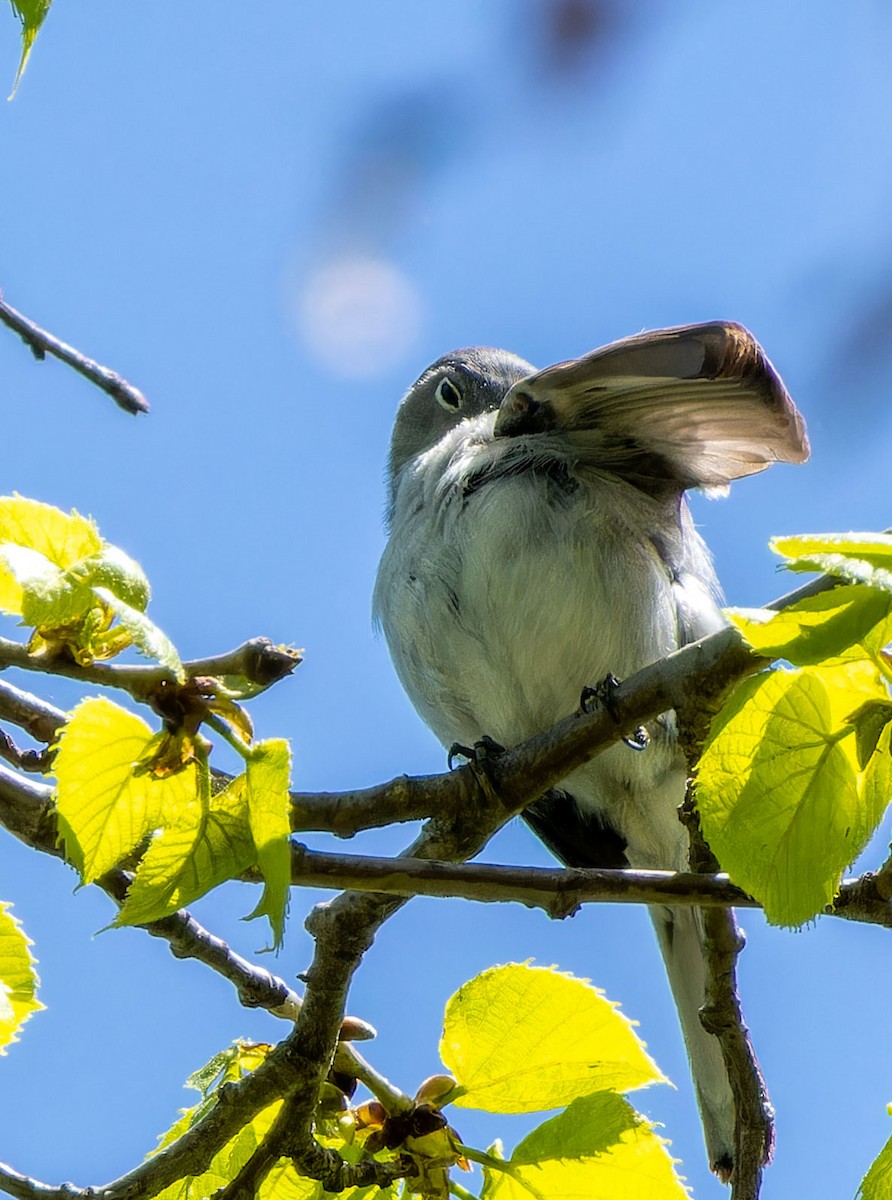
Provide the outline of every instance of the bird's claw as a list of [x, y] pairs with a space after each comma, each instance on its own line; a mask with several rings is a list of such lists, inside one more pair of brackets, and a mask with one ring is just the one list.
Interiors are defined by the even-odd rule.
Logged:
[[460, 743], [453, 743], [448, 752], [448, 769], [453, 771], [455, 759], [461, 757], [474, 764], [480, 764], [505, 752], [505, 748], [487, 735], [485, 735], [471, 747]]
[[[618, 724], [620, 716], [615, 699], [615, 692], [621, 682], [611, 672], [597, 685], [584, 687], [580, 699], [580, 711], [586, 714], [594, 712], [599, 707], [603, 706]], [[625, 745], [636, 751], [644, 751], [650, 743], [650, 736], [644, 725], [638, 725], [633, 736], [621, 738]]]

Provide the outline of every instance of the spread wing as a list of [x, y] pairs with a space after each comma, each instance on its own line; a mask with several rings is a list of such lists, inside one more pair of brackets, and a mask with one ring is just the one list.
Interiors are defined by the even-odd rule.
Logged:
[[512, 386], [501, 405], [495, 428], [496, 437], [515, 437], [526, 434], [557, 433], [577, 461], [610, 471], [649, 489], [719, 486], [760, 471], [776, 461], [799, 463], [808, 459], [809, 449], [804, 422], [773, 366], [754, 337], [740, 324], [718, 322], [653, 331], [617, 341], [578, 359], [561, 363], [526, 377]]

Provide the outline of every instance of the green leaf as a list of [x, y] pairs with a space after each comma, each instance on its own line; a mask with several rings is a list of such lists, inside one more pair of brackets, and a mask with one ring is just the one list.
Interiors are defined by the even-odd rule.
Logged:
[[887, 590], [892, 590], [892, 535], [883, 533], [850, 533], [840, 534], [805, 535], [772, 539], [771, 549], [788, 559], [787, 568], [797, 571], [820, 571]]
[[868, 700], [848, 717], [848, 722], [855, 729], [858, 766], [863, 771], [873, 756], [883, 731], [892, 720], [892, 701], [884, 699]]
[[802, 600], [780, 611], [735, 609], [725, 611], [753, 649], [769, 658], [782, 658], [797, 666], [815, 665], [837, 658], [851, 660], [873, 658], [892, 637], [892, 598], [888, 593], [860, 585], [846, 585]]
[[[37, 551], [59, 568], [66, 569], [82, 558], [97, 554], [103, 545], [95, 524], [91, 519], [83, 517], [74, 510], [69, 515], [50, 505], [14, 495], [0, 498], [0, 543], [7, 542]], [[18, 0], [20, 5], [26, 7], [40, 7], [33, 4], [24, 5], [24, 0]]]
[[[187, 1085], [202, 1091], [204, 1098], [198, 1104], [182, 1113], [148, 1157], [152, 1157], [168, 1147], [207, 1115], [217, 1104], [221, 1085], [236, 1082], [258, 1067], [272, 1048], [268, 1045], [240, 1041], [215, 1056], [189, 1078]], [[160, 1193], [157, 1200], [203, 1200], [232, 1180], [260, 1144], [274, 1121], [281, 1104], [278, 1100], [249, 1121], [214, 1157], [206, 1170], [200, 1175], [180, 1180]], [[329, 1196], [316, 1181], [300, 1178], [289, 1163], [283, 1161], [274, 1166], [258, 1191], [258, 1200], [326, 1200]], [[349, 1188], [340, 1194], [341, 1200], [395, 1200], [395, 1188]], [[327, 1137], [325, 1142], [353, 1163], [364, 1153], [359, 1145], [350, 1145]]]
[[861, 1182], [858, 1193], [858, 1200], [892, 1200], [892, 1137], [887, 1142]]
[[534, 1129], [519, 1145], [510, 1159], [510, 1173], [486, 1167], [483, 1195], [486, 1200], [530, 1200], [530, 1195], [555, 1200], [616, 1200], [688, 1200], [688, 1194], [677, 1174], [665, 1140], [657, 1136], [651, 1126], [621, 1097], [610, 1091], [575, 1100], [565, 1111]]
[[172, 1143], [208, 1113], [217, 1102], [216, 1092], [225, 1083], [236, 1082], [259, 1066], [272, 1048], [268, 1043], [257, 1043], [239, 1038], [233, 1044], [216, 1054], [204, 1065], [191, 1074], [186, 1081], [185, 1086], [202, 1093], [203, 1100], [191, 1108], [182, 1110], [178, 1118], [167, 1132], [159, 1137], [158, 1144], [146, 1157], [151, 1158]]
[[[215, 1154], [207, 1169], [199, 1175], [183, 1178], [157, 1194], [156, 1200], [205, 1200], [232, 1180], [262, 1142], [274, 1121], [282, 1102], [277, 1100], [244, 1125], [235, 1136]], [[176, 1124], [177, 1137], [182, 1136], [197, 1118], [189, 1119], [196, 1110], [205, 1106], [199, 1105]], [[170, 1144], [175, 1139], [165, 1140], [165, 1144]]]
[[854, 860], [877, 824], [876, 806], [861, 790], [854, 736], [843, 737], [846, 705], [851, 709], [869, 694], [869, 675], [856, 666], [837, 670], [774, 671], [750, 680], [734, 694], [714, 723], [698, 768], [698, 807], [705, 837], [734, 882], [759, 900], [771, 922], [792, 926], [804, 923], [833, 901], [844, 869]]
[[33, 626], [61, 626], [81, 618], [95, 602], [90, 589], [73, 585], [67, 580], [65, 572], [38, 551], [10, 543], [2, 543], [0, 547], [0, 607], [14, 615], [21, 615], [25, 624]]
[[164, 823], [174, 821], [195, 795], [195, 771], [185, 771], [159, 780], [147, 773], [134, 774], [134, 769], [163, 735], [154, 735], [145, 721], [103, 697], [85, 698], [74, 710], [62, 733], [54, 767], [57, 779], [56, 802], [67, 857], [81, 869], [84, 882], [91, 882], [126, 858], [147, 835]]
[[664, 1079], [634, 1031], [632, 1024], [602, 992], [584, 981], [553, 970], [522, 964], [509, 964], [484, 971], [457, 991], [447, 1004], [440, 1047], [441, 1059], [463, 1090], [454, 1101], [459, 1106], [506, 1113], [540, 1111], [561, 1106], [576, 1098], [607, 1089], [626, 1090]]
[[29, 59], [32, 46], [50, 8], [51, 0], [11, 0], [13, 10], [22, 22], [22, 53], [12, 89], [8, 99], [12, 99], [16, 91]]
[[142, 612], [132, 607], [103, 587], [95, 587], [94, 593], [116, 616], [120, 625], [127, 633], [133, 645], [145, 655], [158, 661], [160, 665], [169, 669], [181, 683], [186, 677], [179, 654], [167, 635]]
[[45, 1007], [37, 1000], [38, 979], [34, 960], [29, 950], [31, 942], [23, 932], [20, 923], [11, 914], [9, 904], [0, 903], [0, 1054], [6, 1054], [5, 1047], [18, 1040], [19, 1030], [32, 1013]]
[[145, 611], [151, 595], [150, 585], [140, 565], [122, 550], [108, 543], [103, 543], [100, 553], [80, 559], [68, 569], [67, 575], [74, 582], [94, 588], [103, 588], [130, 607], [141, 613]]
[[193, 780], [190, 800], [180, 804], [176, 822], [167, 813], [164, 830], [155, 836], [140, 863], [124, 904], [117, 915], [115, 925], [144, 924], [164, 917], [191, 903], [219, 884], [242, 874], [256, 859], [248, 822], [245, 776], [239, 776], [213, 798], [210, 807], [203, 806], [196, 797], [193, 766], [169, 779], [173, 781], [189, 776]]
[[867, 764], [862, 783], [862, 805], [864, 812], [864, 828], [860, 834], [865, 843], [882, 820], [892, 798], [892, 726], [886, 725]]
[[256, 744], [247, 762], [246, 791], [250, 829], [256, 851], [257, 863], [264, 878], [264, 890], [260, 901], [250, 917], [267, 916], [272, 927], [275, 949], [281, 945], [286, 908], [291, 884], [290, 805], [289, 793], [291, 760], [289, 743], [284, 739], [270, 739]]

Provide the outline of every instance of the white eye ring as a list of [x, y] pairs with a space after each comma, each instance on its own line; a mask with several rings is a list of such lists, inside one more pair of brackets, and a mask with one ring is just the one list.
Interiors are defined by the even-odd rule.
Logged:
[[448, 411], [453, 412], [461, 408], [463, 403], [463, 399], [460, 390], [451, 378], [445, 376], [439, 383], [435, 390], [435, 398], [442, 407]]

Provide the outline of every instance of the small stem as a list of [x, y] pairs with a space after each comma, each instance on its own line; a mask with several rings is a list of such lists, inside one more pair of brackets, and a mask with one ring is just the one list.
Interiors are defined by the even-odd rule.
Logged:
[[211, 728], [224, 739], [231, 748], [235, 750], [246, 763], [252, 758], [252, 749], [243, 742], [232, 730], [227, 722], [214, 713], [209, 713], [204, 719], [204, 724]]

